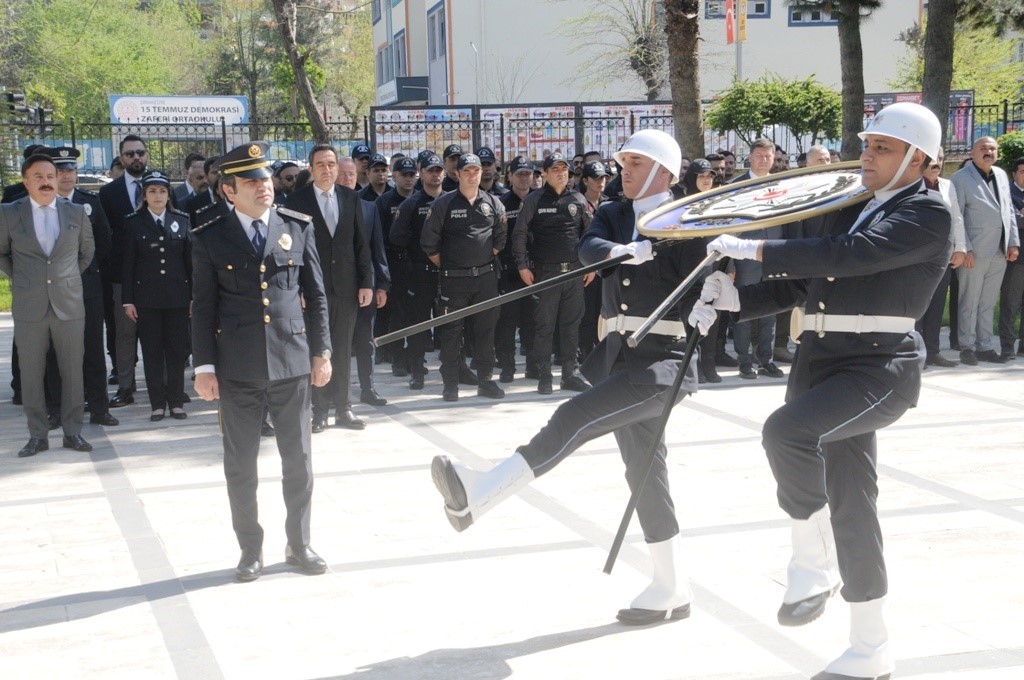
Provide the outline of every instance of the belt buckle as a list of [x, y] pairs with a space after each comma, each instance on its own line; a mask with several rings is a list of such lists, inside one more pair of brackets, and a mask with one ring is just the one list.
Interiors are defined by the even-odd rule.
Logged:
[[816, 312], [814, 316], [814, 332], [821, 338], [824, 334], [824, 320], [825, 314], [822, 312]]
[[621, 335], [624, 335], [626, 331], [625, 315], [621, 314], [616, 315], [615, 331]]

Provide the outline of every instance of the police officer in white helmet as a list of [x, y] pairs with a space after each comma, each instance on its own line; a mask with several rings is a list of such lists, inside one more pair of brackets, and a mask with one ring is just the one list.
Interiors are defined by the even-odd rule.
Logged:
[[894, 668], [882, 611], [888, 586], [877, 512], [876, 431], [892, 423], [917, 403], [926, 349], [914, 323], [924, 312], [950, 258], [950, 215], [940, 196], [926, 189], [921, 176], [941, 147], [940, 121], [925, 106], [899, 102], [883, 109], [863, 134], [862, 183], [875, 194], [866, 208], [835, 212], [827, 237], [806, 239], [753, 241], [723, 235], [708, 244], [708, 249], [736, 259], [756, 259], [763, 262], [765, 281], [736, 290], [725, 275], [709, 275], [701, 296], [712, 304], [697, 303], [690, 322], [706, 327], [710, 308], [738, 312], [741, 319], [757, 318], [793, 308], [793, 337], [800, 342], [790, 375], [786, 404], [768, 417], [763, 429], [763, 443], [777, 483], [779, 504], [791, 517], [793, 551], [787, 573], [788, 583], [777, 618], [782, 625], [803, 625], [819, 617], [832, 593], [840, 589], [851, 610], [850, 647], [813, 679], [889, 678]]
[[696, 356], [687, 367], [681, 367], [682, 347], [677, 339], [685, 334], [683, 321], [696, 300], [696, 290], [671, 311], [635, 349], [629, 347], [625, 339], [705, 257], [705, 239], [682, 241], [654, 255], [651, 242], [638, 235], [635, 227], [639, 216], [671, 200], [670, 187], [677, 182], [681, 156], [678, 144], [665, 132], [646, 130], [634, 134], [614, 156], [622, 169], [622, 184], [627, 200], [601, 204], [580, 243], [579, 258], [585, 265], [628, 253], [634, 257], [604, 272], [602, 311], [603, 337], [580, 368], [593, 387], [559, 406], [547, 424], [529, 442], [518, 447], [514, 454], [487, 471], [474, 471], [439, 455], [432, 464], [433, 481], [443, 496], [448, 519], [458, 532], [466, 529], [490, 509], [554, 467], [583, 444], [599, 436], [614, 433], [625, 463], [627, 482], [632, 490], [640, 482], [651, 446], [660, 437], [652, 470], [638, 502], [637, 513], [653, 561], [653, 581], [617, 618], [625, 624], [640, 625], [688, 617], [693, 594], [681, 566], [681, 542], [669, 485], [665, 443], [657, 422], [679, 369], [687, 371], [681, 394], [697, 391]]

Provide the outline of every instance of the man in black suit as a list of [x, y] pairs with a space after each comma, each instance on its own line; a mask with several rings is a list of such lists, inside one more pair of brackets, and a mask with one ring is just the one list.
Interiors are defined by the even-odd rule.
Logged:
[[[135, 211], [141, 203], [143, 193], [142, 178], [146, 170], [149, 157], [145, 142], [137, 135], [127, 135], [120, 142], [119, 150], [125, 174], [100, 189], [99, 198], [110, 224], [112, 243], [110, 254], [106, 262], [100, 262], [101, 271], [105, 279], [110, 281], [112, 290], [111, 308], [107, 312], [108, 325], [107, 334], [115, 333], [114, 361], [118, 382], [118, 391], [109, 404], [113, 409], [134, 403], [137, 332], [136, 324], [124, 313], [122, 297], [122, 280], [125, 233], [125, 217]], [[109, 324], [112, 317], [114, 325], [112, 330]]]
[[351, 347], [358, 308], [370, 305], [373, 300], [373, 272], [369, 247], [365, 238], [363, 209], [355, 191], [336, 184], [338, 173], [338, 156], [331, 145], [315, 145], [311, 151], [309, 161], [314, 183], [295, 190], [285, 203], [288, 208], [311, 216], [328, 304], [334, 365], [337, 369], [329, 385], [313, 391], [313, 433], [326, 430], [332, 399], [336, 410], [336, 426], [357, 430], [365, 429], [365, 423], [351, 412], [350, 380]]
[[241, 581], [253, 581], [262, 573], [264, 533], [257, 516], [257, 460], [264, 403], [270, 408], [282, 462], [287, 534], [286, 561], [308, 574], [322, 574], [327, 564], [310, 547], [310, 513], [313, 482], [310, 429], [310, 381], [315, 388], [326, 384], [331, 376], [331, 356], [326, 303], [313, 233], [308, 216], [274, 206], [266, 142], [255, 142], [235, 148], [220, 160], [222, 189], [235, 207], [193, 232], [193, 302], [192, 331], [197, 393], [205, 400], [220, 399], [225, 471], [233, 525], [242, 553], [235, 575]]
[[[90, 423], [111, 426], [118, 425], [118, 420], [110, 414], [103, 337], [104, 312], [101, 273], [98, 263], [106, 260], [110, 253], [111, 245], [110, 227], [97, 194], [76, 188], [78, 176], [76, 162], [81, 153], [71, 146], [48, 150], [57, 169], [57, 191], [59, 199], [63, 199], [82, 206], [91, 223], [95, 246], [95, 254], [87, 269], [82, 272], [82, 283], [85, 312], [83, 375], [85, 397], [90, 415]], [[59, 389], [53, 389], [50, 394], [59, 395]], [[51, 369], [48, 365], [48, 375]]]
[[196, 213], [208, 206], [217, 202], [219, 198], [216, 193], [216, 183], [218, 176], [217, 164], [218, 158], [212, 157], [202, 162], [206, 185], [204, 189], [194, 194], [184, 202], [184, 211], [188, 213], [194, 228], [200, 224], [196, 219]]

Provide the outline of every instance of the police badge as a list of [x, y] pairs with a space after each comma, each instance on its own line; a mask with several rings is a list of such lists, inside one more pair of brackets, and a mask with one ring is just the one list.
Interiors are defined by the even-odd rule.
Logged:
[[491, 205], [485, 202], [480, 205], [479, 211], [482, 215], [486, 217], [490, 217], [493, 213], [493, 208], [492, 210]]
[[282, 249], [286, 251], [290, 250], [292, 244], [292, 240], [289, 234], [285, 233], [280, 236], [278, 240], [278, 244]]
[[568, 211], [571, 217], [576, 217], [578, 210], [578, 206], [574, 203], [570, 203], [568, 206]]
[[86, 214], [86, 215], [91, 217], [92, 213], [92, 208], [91, 204], [87, 203], [86, 203], [82, 205]]
[[171, 224], [170, 228], [172, 233], [176, 233], [180, 230], [179, 222], [175, 221]]

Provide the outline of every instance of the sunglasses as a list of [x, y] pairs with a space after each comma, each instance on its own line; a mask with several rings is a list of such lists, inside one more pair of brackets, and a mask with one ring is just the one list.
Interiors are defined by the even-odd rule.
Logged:
[[142, 157], [147, 154], [147, 150], [127, 150], [122, 152], [122, 155], [129, 157]]

